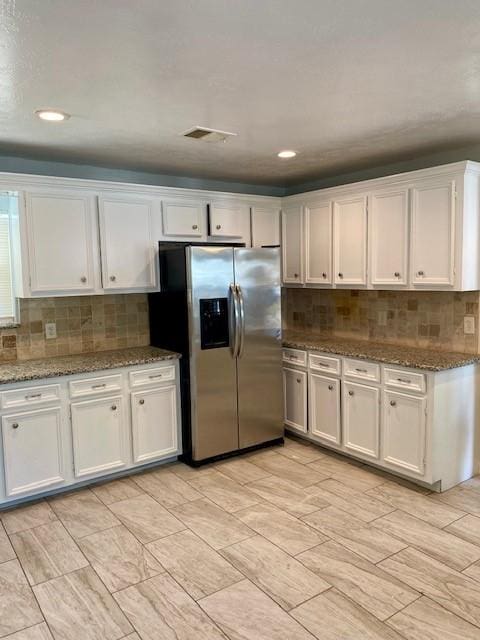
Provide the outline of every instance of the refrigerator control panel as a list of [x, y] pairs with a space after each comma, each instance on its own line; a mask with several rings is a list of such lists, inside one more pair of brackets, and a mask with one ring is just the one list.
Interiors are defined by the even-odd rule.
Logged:
[[229, 347], [229, 331], [228, 302], [228, 298], [212, 298], [210, 299], [199, 299], [200, 309], [201, 347], [202, 350]]

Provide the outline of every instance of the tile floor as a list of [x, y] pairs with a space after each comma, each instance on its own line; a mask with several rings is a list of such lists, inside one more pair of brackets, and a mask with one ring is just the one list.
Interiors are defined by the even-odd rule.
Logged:
[[179, 463], [0, 513], [0, 637], [12, 640], [291, 640], [474, 640], [480, 640], [480, 476], [439, 496], [297, 440], [288, 439], [285, 446], [258, 452], [196, 470]]

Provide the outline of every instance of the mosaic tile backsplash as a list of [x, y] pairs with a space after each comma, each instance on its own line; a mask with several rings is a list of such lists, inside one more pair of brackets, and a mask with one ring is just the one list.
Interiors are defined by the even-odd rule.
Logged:
[[[20, 304], [20, 326], [0, 330], [0, 362], [16, 360], [25, 360], [50, 356], [74, 354], [136, 346], [144, 346], [149, 344], [148, 300], [146, 294], [113, 294], [113, 295], [31, 299], [21, 299]], [[46, 340], [45, 335], [45, 324], [49, 322], [56, 322], [57, 338]]]
[[[478, 354], [479, 292], [429, 292], [294, 289], [283, 290], [283, 329], [298, 329], [321, 333], [331, 333], [339, 336], [443, 350]], [[475, 335], [464, 335], [464, 319], [466, 315], [475, 317]]]

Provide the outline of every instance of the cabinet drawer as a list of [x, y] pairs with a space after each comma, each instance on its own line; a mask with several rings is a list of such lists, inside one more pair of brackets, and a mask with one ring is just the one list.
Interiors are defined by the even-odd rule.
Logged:
[[345, 358], [344, 363], [344, 374], [346, 377], [365, 380], [372, 382], [380, 382], [380, 367], [378, 364], [365, 361]]
[[426, 379], [425, 374], [398, 369], [384, 367], [384, 381], [386, 386], [398, 389], [408, 390], [421, 393], [425, 393], [426, 389]]
[[15, 389], [1, 393], [1, 408], [6, 409], [27, 406], [33, 406], [47, 403], [60, 401], [60, 385], [43, 385], [43, 386]]
[[70, 397], [75, 398], [87, 396], [93, 396], [105, 393], [118, 392], [122, 390], [122, 377], [120, 373], [112, 375], [73, 381], [69, 382]]
[[321, 371], [325, 373], [334, 375], [338, 376], [341, 372], [341, 362], [339, 358], [309, 353], [309, 369], [316, 371]]
[[285, 348], [284, 347], [282, 357], [284, 362], [290, 363], [305, 367], [307, 366], [307, 352], [305, 351], [295, 349]]
[[175, 366], [164, 366], [145, 370], [130, 372], [129, 375], [130, 386], [134, 388], [142, 386], [171, 381], [175, 379]]

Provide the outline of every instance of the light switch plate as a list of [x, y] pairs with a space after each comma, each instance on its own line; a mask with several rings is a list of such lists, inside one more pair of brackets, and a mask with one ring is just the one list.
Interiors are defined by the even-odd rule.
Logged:
[[45, 326], [45, 338], [48, 339], [53, 339], [57, 337], [56, 323], [52, 322], [53, 323], [46, 323]]
[[464, 316], [464, 334], [466, 334], [470, 335], [475, 334], [475, 317], [473, 316]]

